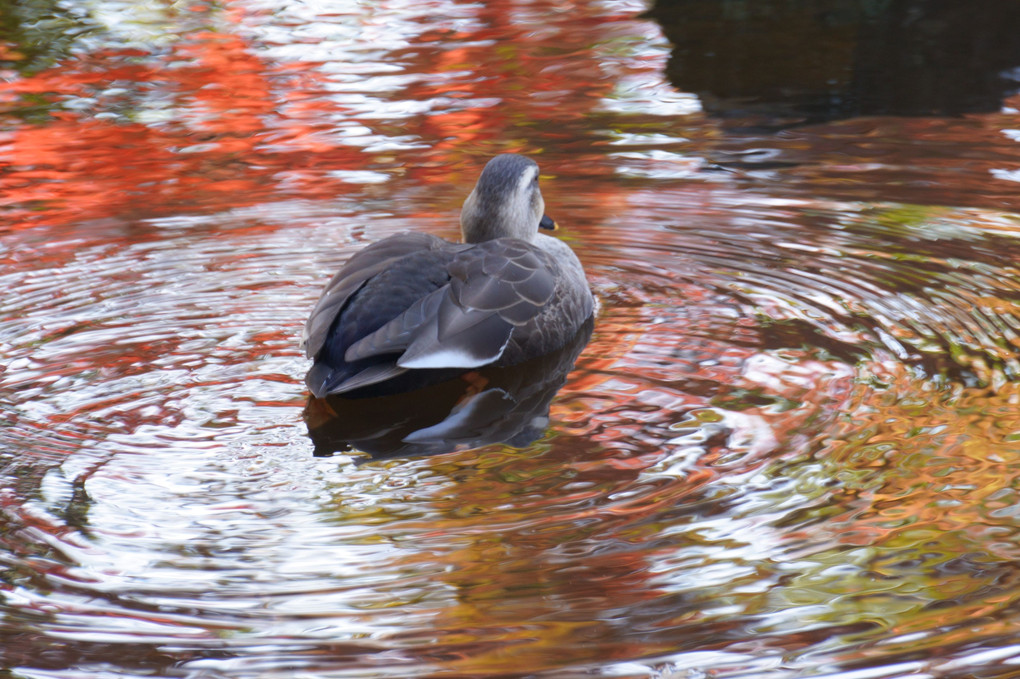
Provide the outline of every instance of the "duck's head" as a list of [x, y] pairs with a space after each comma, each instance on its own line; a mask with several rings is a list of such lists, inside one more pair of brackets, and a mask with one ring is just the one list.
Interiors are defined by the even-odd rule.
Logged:
[[544, 214], [544, 201], [539, 188], [539, 169], [537, 164], [528, 158], [515, 154], [503, 154], [494, 157], [485, 166], [474, 189], [466, 199], [462, 209], [460, 221], [463, 240], [467, 243], [477, 243], [497, 238], [508, 237], [529, 241], [533, 240], [539, 227], [554, 229], [556, 224]]

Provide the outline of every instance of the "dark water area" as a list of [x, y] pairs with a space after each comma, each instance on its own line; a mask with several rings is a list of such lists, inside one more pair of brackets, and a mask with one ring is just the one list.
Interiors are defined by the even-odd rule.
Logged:
[[[1020, 677], [1020, 183], [1020, 23], [1014, 2], [752, 2], [694, 0], [482, 3], [233, 0], [212, 2], [0, 2], [0, 400], [0, 675], [21, 678], [415, 677], [838, 678]], [[456, 239], [459, 207], [489, 156], [524, 152], [541, 164], [546, 208], [584, 264], [600, 306], [590, 338], [544, 364], [491, 377], [494, 390], [466, 402], [441, 390], [381, 404], [308, 403], [300, 331], [324, 283], [362, 246], [410, 228]], [[445, 397], [462, 406], [453, 420], [427, 419]]]
[[648, 15], [659, 21], [673, 48], [665, 72], [676, 89], [697, 94], [705, 109], [715, 116], [741, 118], [745, 124], [755, 116], [777, 123], [798, 124], [872, 116], [949, 116], [1000, 111], [1003, 100], [1017, 92], [1020, 45], [1015, 39], [1015, 29], [1020, 23], [1020, 8], [1016, 4], [984, 0], [965, 3], [948, 0], [868, 0], [852, 3], [841, 0], [771, 0], [763, 3], [746, 0], [657, 0]]

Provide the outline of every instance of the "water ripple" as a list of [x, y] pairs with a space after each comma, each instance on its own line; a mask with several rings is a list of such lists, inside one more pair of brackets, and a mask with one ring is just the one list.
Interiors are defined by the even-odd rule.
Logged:
[[[0, 143], [7, 165], [0, 247], [0, 649], [2, 668], [25, 677], [480, 677], [541, 676], [896, 677], [904, 674], [1010, 676], [1017, 661], [1018, 347], [1018, 254], [1010, 112], [951, 120], [867, 119], [754, 137], [715, 124], [694, 94], [674, 91], [662, 77], [669, 48], [638, 2], [478, 4], [251, 1], [165, 10], [102, 2], [77, 34], [57, 35], [60, 68], [11, 73]], [[484, 156], [523, 149], [541, 159], [546, 205], [585, 264], [601, 307], [592, 339], [551, 408], [549, 426], [526, 448], [494, 445], [427, 458], [373, 460], [354, 451], [322, 460], [305, 432], [300, 328], [325, 279], [362, 245], [408, 228], [454, 237], [457, 209]]]

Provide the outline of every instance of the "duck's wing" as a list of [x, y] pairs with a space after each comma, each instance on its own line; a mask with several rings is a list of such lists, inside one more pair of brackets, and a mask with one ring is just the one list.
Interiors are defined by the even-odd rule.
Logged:
[[410, 232], [394, 235], [370, 245], [353, 255], [325, 287], [304, 328], [301, 344], [308, 358], [314, 358], [323, 347], [332, 324], [350, 297], [374, 276], [390, 267], [394, 263], [410, 253], [452, 245], [431, 234]]
[[474, 368], [497, 361], [506, 347], [515, 328], [524, 325], [538, 316], [552, 299], [556, 284], [556, 266], [547, 254], [531, 244], [513, 239], [497, 239], [478, 244], [456, 255], [448, 267], [451, 277], [450, 283], [416, 302], [405, 312], [350, 347], [343, 358], [350, 362], [378, 355], [400, 353], [396, 366], [409, 369], [434, 368]]

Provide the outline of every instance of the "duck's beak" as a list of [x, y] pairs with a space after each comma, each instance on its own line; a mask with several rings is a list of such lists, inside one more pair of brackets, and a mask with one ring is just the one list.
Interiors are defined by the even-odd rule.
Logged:
[[539, 227], [547, 230], [554, 231], [558, 229], [557, 223], [551, 218], [547, 215], [543, 215], [542, 219], [540, 220]]

